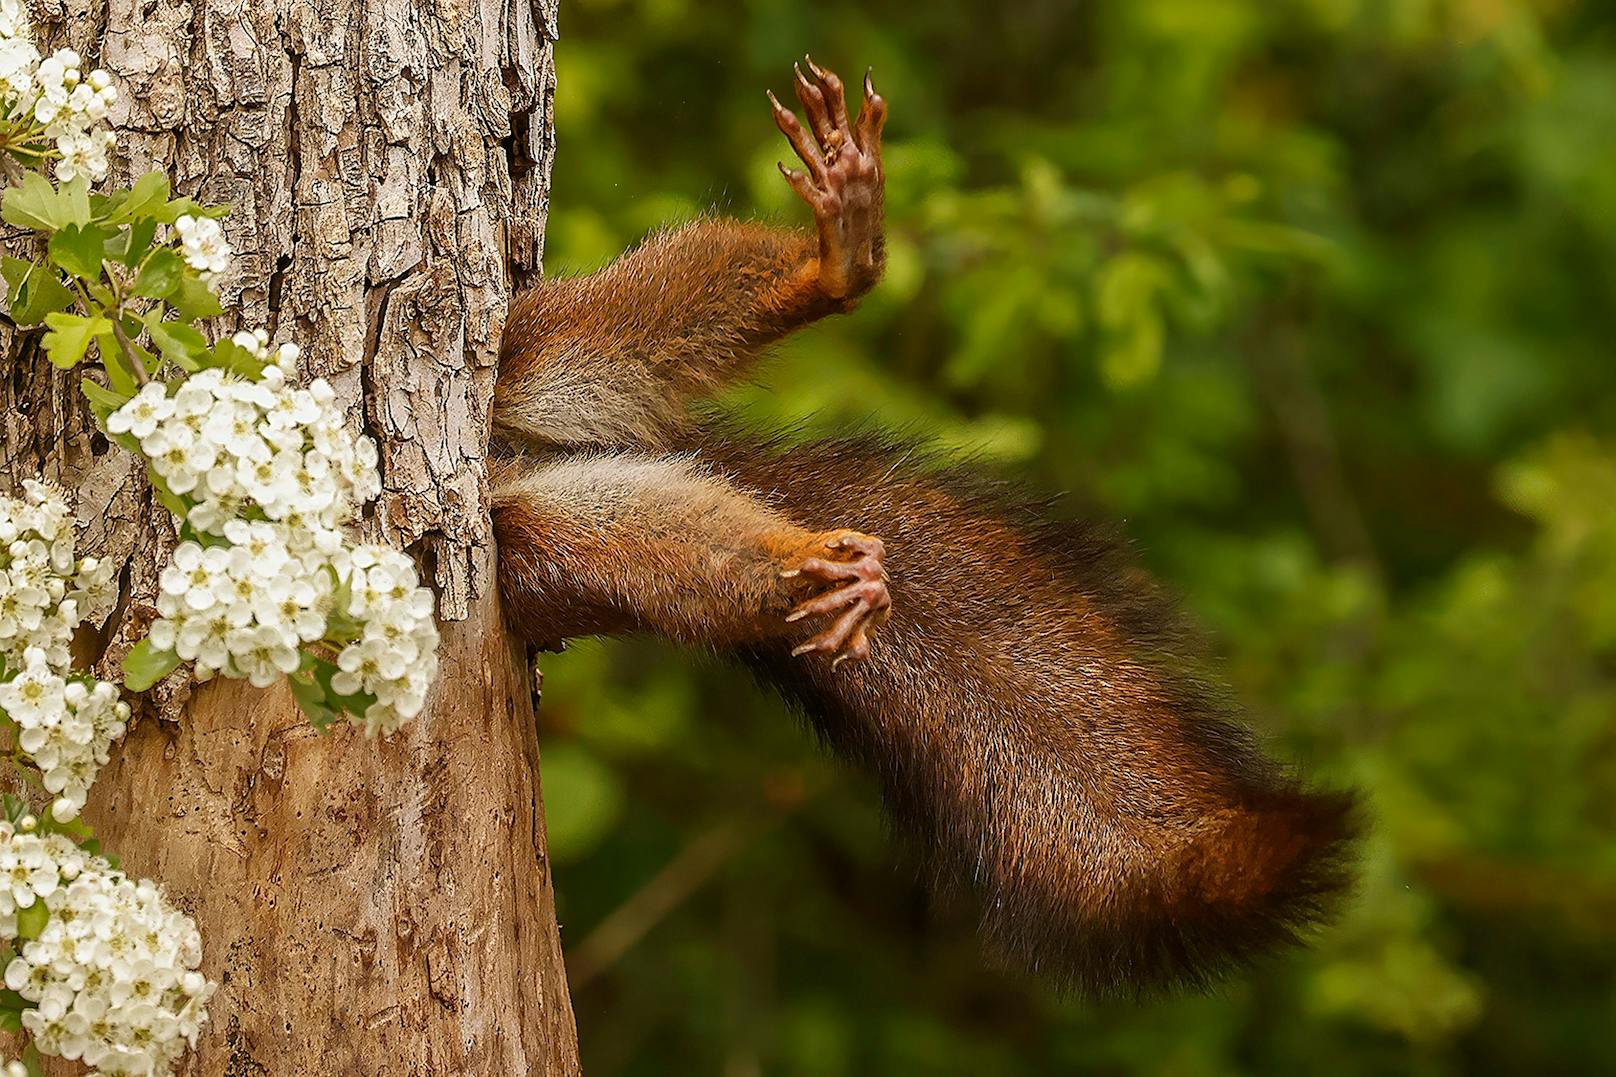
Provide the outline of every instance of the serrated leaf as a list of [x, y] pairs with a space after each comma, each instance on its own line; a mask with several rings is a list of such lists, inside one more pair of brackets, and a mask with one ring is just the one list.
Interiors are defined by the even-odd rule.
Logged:
[[19, 908], [16, 915], [18, 931], [18, 937], [26, 939], [38, 939], [49, 920], [49, 910], [44, 901], [36, 899], [32, 905], [25, 909]]
[[260, 380], [266, 364], [228, 338], [217, 342], [212, 350], [211, 361], [204, 361], [205, 366], [222, 368], [252, 381]]
[[30, 327], [40, 324], [47, 314], [65, 310], [75, 302], [75, 294], [61, 282], [53, 268], [11, 257], [0, 260], [0, 270], [8, 285], [10, 316], [19, 326]]
[[164, 298], [172, 294], [179, 286], [184, 275], [184, 264], [177, 254], [166, 248], [160, 248], [153, 252], [137, 276], [133, 286], [134, 295], [153, 298]]
[[133, 223], [125, 227], [119, 235], [108, 247], [109, 254], [126, 266], [135, 266], [148, 254], [158, 223], [148, 218]]
[[311, 678], [305, 679], [308, 675], [301, 672], [288, 678], [288, 682], [295, 700], [315, 728], [323, 733], [340, 716], [326, 704], [326, 691], [323, 685]]
[[82, 360], [92, 338], [97, 334], [110, 331], [110, 324], [104, 317], [96, 316], [87, 318], [76, 314], [57, 312], [46, 315], [45, 322], [50, 328], [43, 338], [42, 346], [51, 362], [59, 368], [66, 369], [73, 367]]
[[178, 655], [171, 650], [160, 650], [152, 645], [149, 637], [141, 640], [123, 659], [124, 685], [130, 691], [145, 691], [176, 669], [180, 663]]
[[140, 177], [122, 199], [110, 202], [101, 219], [113, 224], [141, 221], [157, 224], [154, 214], [166, 205], [170, 192], [168, 176], [159, 172], [148, 172]]
[[191, 372], [201, 369], [200, 357], [207, 354], [207, 344], [203, 334], [191, 326], [177, 322], [163, 322], [149, 316], [145, 323], [153, 341], [165, 356]]
[[205, 206], [188, 197], [182, 196], [167, 203], [159, 209], [152, 212], [154, 218], [165, 224], [171, 224], [181, 216], [190, 216], [196, 218], [210, 217], [214, 218], [221, 217], [228, 213], [231, 207], [227, 205], [213, 206]]
[[98, 225], [69, 225], [56, 232], [49, 241], [48, 250], [51, 259], [55, 264], [73, 275], [89, 280], [97, 280], [101, 275], [107, 242], [116, 236], [114, 232]]
[[52, 231], [73, 222], [71, 208], [58, 190], [44, 176], [28, 171], [19, 184], [6, 189], [0, 203], [0, 219], [14, 226], [42, 231]]
[[[103, 427], [109, 415], [123, 406], [131, 397], [113, 391], [87, 377], [81, 380], [81, 390], [98, 420]], [[115, 436], [114, 441], [123, 442]]]
[[180, 285], [167, 301], [183, 321], [189, 321], [218, 316], [224, 311], [217, 297], [206, 283], [192, 273], [186, 273], [182, 278]]
[[92, 219], [89, 197], [89, 179], [81, 174], [60, 187], [59, 196], [63, 201], [67, 217], [66, 224], [88, 225]]

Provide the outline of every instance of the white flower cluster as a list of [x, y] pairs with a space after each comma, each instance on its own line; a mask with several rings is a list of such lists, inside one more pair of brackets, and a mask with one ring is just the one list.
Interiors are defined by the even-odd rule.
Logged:
[[117, 99], [117, 92], [107, 72], [97, 69], [84, 77], [78, 53], [64, 48], [41, 62], [34, 75], [40, 96], [34, 106], [35, 119], [45, 126], [45, 135], [55, 140], [61, 158], [54, 169], [58, 179], [66, 183], [82, 175], [95, 182], [104, 179], [109, 169], [108, 154], [116, 141], [113, 132], [102, 124]]
[[129, 711], [114, 685], [69, 673], [71, 636], [89, 609], [110, 599], [114, 588], [113, 566], [91, 558], [75, 559], [73, 523], [64, 503], [43, 482], [24, 482], [24, 499], [0, 498], [0, 659], [5, 660], [0, 682], [0, 709], [15, 729], [17, 748], [41, 770], [45, 787], [58, 797], [51, 811], [62, 822], [77, 815], [100, 766], [108, 762], [110, 745], [124, 733]]
[[210, 282], [229, 268], [232, 251], [217, 220], [182, 215], [175, 222], [175, 229], [181, 240], [181, 253], [188, 265], [197, 270], [204, 281]]
[[[193, 1046], [206, 1017], [205, 1006], [215, 987], [200, 972], [201, 940], [193, 920], [169, 904], [155, 883], [131, 880], [60, 834], [31, 834], [27, 817], [20, 834], [7, 822], [0, 822], [0, 933], [19, 953], [4, 970], [5, 986], [35, 1005], [22, 1011], [22, 1023], [40, 1052], [86, 1063], [96, 1075], [168, 1075], [188, 1045]], [[19, 938], [19, 913], [43, 902], [49, 917], [35, 939]]]
[[41, 770], [45, 788], [57, 797], [51, 812], [61, 822], [78, 816], [100, 767], [109, 761], [111, 745], [125, 733], [130, 712], [114, 685], [86, 677], [65, 677], [56, 671], [37, 647], [26, 651], [24, 668], [0, 686], [0, 705], [18, 728], [17, 747]]
[[433, 619], [433, 595], [419, 584], [415, 564], [406, 554], [385, 546], [362, 545], [348, 555], [346, 579], [350, 593], [347, 615], [363, 624], [360, 637], [343, 648], [336, 659], [339, 672], [332, 677], [332, 689], [340, 695], [370, 694], [378, 700], [364, 711], [364, 727], [367, 734], [389, 733], [421, 711], [427, 691], [437, 675], [439, 634]]
[[32, 39], [28, 13], [21, 0], [0, 0], [0, 115], [34, 90], [33, 75], [40, 58]]
[[369, 438], [352, 436], [345, 427], [331, 387], [322, 378], [299, 390], [286, 381], [300, 350], [287, 343], [271, 354], [261, 334], [239, 333], [233, 342], [269, 364], [256, 382], [211, 367], [176, 384], [152, 382], [108, 418], [107, 428], [113, 435], [131, 434], [169, 491], [194, 501], [186, 520], [201, 533], [224, 538], [227, 522], [256, 516], [309, 534], [301, 542], [330, 556], [345, 544], [340, 529], [350, 521], [357, 505], [375, 497], [380, 491], [376, 448]]
[[[185, 518], [203, 540], [181, 543], [161, 580], [150, 644], [192, 662], [203, 679], [219, 673], [263, 686], [300, 669], [302, 645], [324, 640], [342, 645], [331, 687], [340, 695], [362, 697], [366, 732], [389, 732], [420, 711], [437, 665], [431, 592], [419, 586], [414, 565], [405, 555], [380, 547], [350, 547], [344, 533], [358, 506], [380, 493], [376, 446], [347, 432], [331, 386], [319, 379], [300, 390], [286, 381], [299, 353], [295, 345], [282, 345], [272, 353], [263, 334], [242, 333], [233, 342], [268, 364], [260, 381], [250, 381], [209, 368], [170, 388], [154, 381], [107, 419], [109, 433], [133, 436], [168, 489], [192, 503]], [[352, 631], [332, 636], [333, 617]]]
[[90, 608], [105, 603], [114, 596], [114, 566], [92, 558], [76, 559], [73, 518], [62, 500], [47, 484], [29, 479], [23, 483], [23, 498], [0, 497], [0, 657], [16, 666], [29, 648], [40, 648], [51, 663], [64, 668], [70, 663], [69, 646], [72, 634]]
[[118, 95], [107, 72], [97, 69], [85, 75], [79, 55], [71, 49], [62, 49], [42, 60], [32, 39], [27, 11], [20, 0], [0, 0], [0, 111], [35, 128], [41, 136], [54, 141], [59, 158], [55, 167], [57, 178], [65, 183], [83, 175], [94, 181], [104, 179], [109, 169], [108, 155], [115, 142], [115, 135], [103, 124]]

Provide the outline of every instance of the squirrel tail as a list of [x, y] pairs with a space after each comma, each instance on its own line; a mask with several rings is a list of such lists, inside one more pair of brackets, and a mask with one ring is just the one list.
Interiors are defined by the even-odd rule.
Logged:
[[898, 829], [915, 843], [939, 892], [966, 895], [979, 909], [984, 937], [1002, 959], [1092, 996], [1207, 983], [1275, 948], [1295, 941], [1348, 887], [1357, 813], [1350, 793], [1314, 790], [1261, 752], [1225, 702], [1195, 671], [1174, 612], [1118, 541], [1093, 528], [1049, 522], [1044, 506], [1024, 499], [1014, 488], [932, 465], [914, 448], [867, 437], [785, 448], [725, 436], [702, 446], [705, 456], [800, 519], [842, 519], [883, 539], [891, 553], [893, 619], [882, 629], [870, 658], [837, 670], [765, 647], [744, 654], [749, 665], [803, 709], [829, 747], [876, 776]]

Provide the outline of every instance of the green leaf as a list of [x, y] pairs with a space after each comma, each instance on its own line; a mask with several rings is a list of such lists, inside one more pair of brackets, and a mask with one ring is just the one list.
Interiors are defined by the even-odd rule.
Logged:
[[221, 217], [228, 213], [231, 207], [227, 205], [213, 206], [205, 206], [187, 197], [182, 197], [169, 202], [151, 214], [162, 223], [171, 224], [181, 216], [201, 217]]
[[212, 350], [213, 361], [204, 363], [210, 367], [219, 367], [242, 376], [246, 379], [256, 381], [262, 376], [265, 363], [229, 339], [224, 339], [217, 342]]
[[0, 258], [0, 279], [4, 280], [8, 305], [14, 303], [31, 277], [34, 267], [31, 262], [9, 256]]
[[75, 366], [84, 356], [92, 337], [110, 330], [108, 319], [98, 316], [88, 318], [70, 313], [56, 312], [46, 316], [45, 320], [50, 329], [43, 338], [43, 347], [51, 362], [59, 368], [66, 369]]
[[325, 687], [308, 674], [302, 671], [287, 678], [295, 701], [317, 730], [325, 732], [331, 723], [337, 720], [339, 715], [327, 705]]
[[26, 800], [11, 793], [7, 793], [0, 797], [0, 803], [3, 807], [6, 820], [16, 827], [24, 817], [32, 813], [31, 807]]
[[59, 196], [63, 201], [67, 217], [66, 224], [88, 225], [92, 218], [89, 199], [89, 181], [86, 176], [80, 175], [60, 187]]
[[223, 313], [223, 309], [217, 297], [206, 283], [192, 273], [186, 273], [175, 293], [166, 300], [182, 320], [188, 321], [217, 316]]
[[123, 229], [117, 238], [108, 245], [108, 253], [126, 266], [136, 266], [150, 250], [157, 223], [149, 218], [137, 221]]
[[[15, 1032], [21, 1029], [21, 1014], [26, 1010], [34, 1008], [36, 1004], [28, 1000], [15, 991], [0, 988], [0, 1028]], [[1, 971], [18, 955], [12, 947], [6, 946], [4, 955], [0, 955], [4, 962], [0, 964]]]
[[184, 275], [184, 264], [177, 254], [166, 248], [160, 248], [152, 253], [135, 280], [133, 290], [136, 295], [153, 298], [164, 298], [170, 295], [179, 287]]
[[148, 316], [145, 323], [153, 341], [164, 355], [189, 371], [201, 370], [199, 359], [207, 354], [207, 343], [202, 333], [190, 326], [177, 322], [161, 322], [154, 316]]
[[[91, 853], [100, 854], [100, 843], [92, 827], [79, 816], [65, 822], [57, 821], [53, 815], [48, 811], [37, 817], [37, 832], [43, 834], [60, 834], [67, 837], [82, 848]], [[4, 964], [0, 962], [0, 970], [4, 969]]]
[[51, 261], [73, 275], [90, 280], [100, 279], [107, 244], [116, 234], [110, 230], [94, 224], [85, 226], [69, 225], [56, 232], [49, 241], [48, 248]]
[[374, 695], [362, 692], [351, 695], [340, 695], [332, 685], [332, 678], [339, 672], [339, 668], [333, 663], [317, 656], [306, 655], [306, 666], [311, 670], [324, 691], [327, 704], [339, 712], [344, 712], [359, 718], [367, 709], [378, 701]]
[[49, 920], [49, 910], [44, 901], [36, 899], [32, 905], [25, 909], [19, 908], [17, 914], [18, 936], [25, 939], [38, 939]]
[[101, 219], [113, 224], [121, 224], [131, 222], [144, 222], [154, 226], [157, 222], [155, 215], [163, 210], [169, 198], [170, 188], [168, 177], [160, 172], [148, 172], [140, 177], [122, 199], [112, 198]]
[[[97, 339], [102, 364], [107, 376], [108, 385], [115, 392], [132, 396], [138, 391], [139, 385], [122, 352], [120, 344], [111, 331], [111, 323], [108, 321], [106, 330]], [[137, 360], [141, 358], [137, 352]]]
[[145, 691], [176, 669], [180, 663], [179, 657], [171, 650], [160, 650], [152, 645], [149, 637], [141, 640], [123, 659], [124, 685], [130, 691]]
[[328, 565], [326, 569], [334, 583], [327, 619], [327, 626], [324, 638], [333, 642], [345, 644], [359, 638], [363, 631], [364, 622], [351, 616], [348, 612], [351, 601], [351, 575], [345, 578], [338, 578], [335, 569]]
[[81, 380], [81, 390], [99, 419], [104, 423], [106, 416], [119, 409], [133, 397], [115, 392], [87, 377]]
[[6, 190], [0, 203], [0, 219], [14, 226], [42, 231], [53, 231], [73, 222], [72, 210], [65, 198], [44, 176], [30, 171], [24, 175], [21, 183]]
[[60, 281], [55, 270], [49, 267], [10, 257], [0, 260], [0, 271], [7, 282], [11, 317], [18, 325], [27, 327], [37, 325], [49, 314], [65, 310], [75, 302], [77, 296]]

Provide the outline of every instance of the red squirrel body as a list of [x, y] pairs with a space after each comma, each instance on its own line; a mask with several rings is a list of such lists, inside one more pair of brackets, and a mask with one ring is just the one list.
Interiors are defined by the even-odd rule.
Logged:
[[506, 329], [494, 407], [501, 438], [521, 451], [496, 463], [494, 502], [503, 594], [513, 627], [536, 645], [580, 635], [646, 631], [736, 657], [802, 708], [830, 748], [876, 775], [901, 832], [916, 844], [937, 888], [975, 901], [988, 945], [1009, 961], [1091, 994], [1203, 983], [1295, 937], [1346, 888], [1355, 811], [1349, 794], [1311, 790], [1260, 751], [1181, 647], [1174, 610], [1105, 530], [1047, 520], [1034, 501], [940, 462], [916, 447], [869, 437], [787, 447], [698, 427], [686, 404], [737, 377], [774, 340], [825, 315], [850, 309], [882, 271], [880, 135], [887, 107], [866, 77], [863, 108], [850, 120], [840, 79], [810, 63], [795, 84], [808, 124], [771, 100], [776, 120], [807, 170], [781, 172], [815, 212], [815, 233], [708, 219], [657, 236], [593, 276], [545, 283], [518, 299]]

